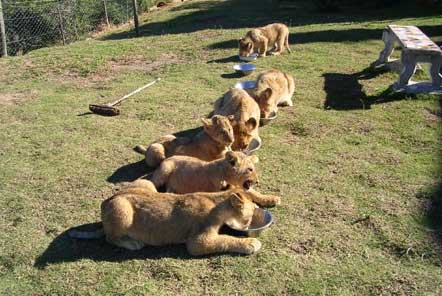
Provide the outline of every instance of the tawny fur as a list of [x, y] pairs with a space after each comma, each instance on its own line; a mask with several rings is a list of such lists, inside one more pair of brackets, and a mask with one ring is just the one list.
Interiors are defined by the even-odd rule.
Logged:
[[256, 101], [245, 91], [240, 89], [232, 88], [215, 102], [212, 114], [228, 116], [233, 114], [234, 118], [233, 124], [234, 138], [234, 142], [232, 145], [232, 149], [236, 151], [239, 150], [245, 150], [253, 139], [261, 142], [258, 131], [260, 116], [260, 108]]
[[231, 124], [234, 120], [234, 116], [227, 117], [219, 115], [208, 119], [202, 118], [203, 130], [192, 138], [180, 137], [176, 137], [172, 135], [167, 135], [163, 137], [157, 142], [152, 144], [146, 148], [140, 144], [134, 149], [138, 152], [144, 154], [146, 163], [151, 167], [156, 167], [165, 159], [174, 155], [185, 155], [195, 157], [205, 161], [209, 161], [222, 158], [229, 149], [234, 140], [234, 136], [233, 129]]
[[251, 55], [252, 53], [257, 52], [260, 56], [265, 57], [268, 51], [271, 49], [273, 50], [269, 53], [273, 55], [278, 55], [284, 52], [285, 48], [291, 53], [288, 42], [289, 36], [289, 30], [287, 26], [283, 24], [279, 23], [274, 23], [266, 26], [253, 29], [247, 32], [246, 36], [239, 40], [239, 55], [247, 57]]
[[257, 79], [255, 88], [246, 90], [258, 103], [261, 113], [261, 118], [268, 118], [273, 113], [277, 113], [278, 109], [278, 106], [293, 106], [292, 97], [295, 90], [295, 85], [293, 77], [289, 74], [285, 73], [281, 71], [273, 69], [260, 73]]
[[240, 190], [232, 190], [215, 193], [197, 193], [182, 195], [152, 192], [143, 188], [137, 192], [122, 191], [103, 202], [101, 206], [101, 213], [102, 223], [107, 241], [115, 245], [131, 250], [137, 250], [142, 248], [146, 245], [160, 246], [164, 245], [185, 243], [190, 254], [195, 256], [221, 252], [230, 252], [246, 254], [256, 253], [261, 247], [261, 243], [256, 238], [240, 238], [219, 234], [219, 230], [222, 225], [226, 224], [239, 229], [245, 229], [250, 225], [255, 207], [254, 203]]
[[203, 161], [196, 158], [184, 156], [174, 156], [165, 160], [154, 172], [151, 180], [157, 188], [165, 186], [167, 191], [181, 194], [195, 192], [214, 192], [223, 190], [229, 184], [236, 187], [243, 187], [248, 190], [252, 185], [258, 181], [258, 176], [256, 171], [255, 164], [259, 159], [255, 156], [247, 156], [240, 152], [228, 151], [224, 158], [209, 162]]

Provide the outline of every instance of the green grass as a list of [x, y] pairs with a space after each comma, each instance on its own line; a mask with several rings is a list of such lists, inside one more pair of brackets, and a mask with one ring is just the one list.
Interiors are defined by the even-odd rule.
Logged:
[[[436, 41], [442, 41], [442, 18], [427, 11], [406, 6], [401, 11], [343, 11], [338, 14], [317, 14], [306, 2], [296, 1], [294, 7], [271, 12], [266, 1], [195, 1], [143, 16], [142, 25], [143, 38], [129, 38], [134, 32], [119, 31], [94, 39], [77, 42], [68, 46], [36, 50], [24, 56], [0, 59], [0, 284], [0, 295], [68, 295], [72, 294], [145, 295], [257, 294], [280, 295], [441, 295], [441, 213], [428, 206], [438, 203], [440, 137], [437, 96], [402, 96], [389, 93], [387, 87], [397, 79], [397, 73], [376, 73], [366, 69], [382, 50], [381, 31], [389, 23], [418, 25]], [[236, 41], [251, 27], [280, 20], [290, 25], [293, 54], [261, 59], [256, 62], [259, 71], [274, 67], [292, 73], [296, 79], [295, 107], [281, 109], [276, 121], [260, 130], [264, 145], [259, 152], [260, 191], [282, 195], [283, 204], [272, 210], [276, 222], [261, 238], [264, 247], [260, 253], [248, 257], [224, 255], [190, 259], [183, 246], [149, 247], [139, 252], [124, 251], [100, 241], [77, 241], [67, 238], [65, 231], [71, 227], [99, 220], [100, 202], [112, 194], [117, 182], [133, 178], [140, 170], [140, 157], [130, 149], [140, 143], [148, 143], [165, 134], [199, 126], [199, 118], [206, 116], [215, 100], [241, 78], [228, 78], [235, 60]], [[120, 116], [108, 118], [85, 114], [88, 104], [111, 101], [159, 76], [162, 81], [123, 103]], [[358, 73], [369, 74], [369, 79], [359, 79]], [[427, 79], [425, 71], [418, 78]]]

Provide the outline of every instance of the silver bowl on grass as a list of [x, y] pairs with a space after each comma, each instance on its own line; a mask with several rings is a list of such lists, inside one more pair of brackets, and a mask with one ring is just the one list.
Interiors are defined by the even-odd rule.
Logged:
[[241, 74], [245, 76], [250, 75], [256, 68], [257, 67], [253, 64], [237, 64], [233, 66], [233, 68], [236, 72]]
[[258, 56], [258, 53], [252, 53], [251, 55], [247, 56], [242, 56], [238, 55], [239, 59], [242, 61], [243, 61], [247, 62], [256, 60]]
[[250, 89], [255, 88], [256, 84], [256, 81], [254, 80], [249, 80], [245, 81], [239, 82], [234, 85], [234, 88], [246, 90], [246, 89]]
[[277, 113], [275, 112], [271, 112], [269, 116], [265, 118], [261, 117], [260, 120], [260, 126], [264, 126], [271, 122], [272, 121], [277, 118]]
[[260, 149], [262, 145], [262, 141], [258, 139], [253, 138], [244, 152], [245, 154], [249, 155], [256, 151]]
[[253, 237], [257, 237], [266, 229], [270, 227], [270, 226], [273, 222], [273, 218], [270, 212], [265, 209], [257, 207], [254, 212], [254, 213], [251, 224], [246, 230], [242, 230], [231, 228], [236, 234], [244, 236]]

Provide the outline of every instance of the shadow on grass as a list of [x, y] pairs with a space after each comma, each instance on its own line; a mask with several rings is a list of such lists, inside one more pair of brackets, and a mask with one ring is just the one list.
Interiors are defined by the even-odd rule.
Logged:
[[[382, 33], [383, 29], [371, 29], [355, 28], [357, 29], [337, 30], [326, 30], [306, 32], [291, 33], [289, 37], [289, 42], [291, 45], [321, 42], [331, 42], [335, 43], [344, 42], [357, 42], [369, 40], [382, 40]], [[234, 39], [217, 42], [207, 46], [207, 49], [234, 49], [238, 48], [238, 40]], [[442, 25], [435, 25], [431, 26], [418, 26], [428, 37], [442, 36]], [[378, 50], [381, 51], [382, 47]]]
[[191, 258], [184, 245], [167, 246], [159, 247], [147, 246], [138, 251], [131, 251], [120, 248], [107, 243], [104, 237], [99, 239], [76, 239], [69, 237], [68, 232], [73, 228], [82, 230], [89, 229], [98, 223], [87, 224], [72, 228], [63, 232], [54, 239], [43, 253], [38, 257], [34, 263], [34, 267], [42, 269], [51, 264], [56, 264], [60, 263], [73, 262], [84, 259], [89, 259], [95, 261], [122, 262], [128, 260], [158, 259], [166, 257], [173, 258], [187, 259]]
[[[116, 170], [107, 178], [107, 182], [115, 184], [123, 182], [131, 182], [143, 177], [149, 176], [153, 172], [155, 168], [150, 168], [145, 162], [143, 155], [143, 159], [137, 162], [128, 164], [122, 166]], [[202, 127], [198, 127], [196, 128], [180, 131], [174, 134], [177, 137], [189, 137], [189, 138], [193, 137], [202, 130]]]
[[367, 96], [363, 90], [360, 81], [374, 78], [386, 72], [384, 69], [375, 70], [368, 67], [362, 71], [354, 74], [333, 73], [324, 73], [323, 76], [325, 80], [324, 85], [324, 89], [326, 93], [326, 98], [324, 104], [324, 109], [328, 110], [332, 109], [337, 110], [347, 110], [370, 109], [373, 104], [379, 104], [411, 98], [415, 97], [415, 95], [395, 92], [390, 88], [387, 89], [379, 95], [373, 96]]
[[114, 184], [124, 182], [131, 182], [136, 180], [144, 176], [152, 171], [152, 169], [148, 167], [143, 159], [137, 162], [128, 164], [121, 167], [116, 170], [112, 175], [107, 178], [107, 182], [113, 183]]
[[[96, 239], [81, 239], [71, 238], [68, 234], [70, 230], [93, 231], [100, 227], [100, 223], [89, 223], [68, 229], [56, 237], [47, 248], [34, 262], [34, 268], [43, 269], [52, 264], [57, 264], [69, 262], [74, 262], [85, 259], [92, 260], [98, 262], [102, 261], [113, 262], [122, 262], [128, 260], [140, 260], [151, 259], [172, 258], [185, 260], [199, 258], [209, 258], [215, 256], [245, 256], [240, 254], [228, 253], [215, 254], [197, 257], [193, 257], [188, 253], [184, 244], [161, 246], [146, 246], [140, 250], [136, 251], [132, 251], [121, 248], [108, 243], [104, 237]], [[220, 233], [229, 235], [240, 236], [238, 233], [225, 226], [221, 228]]]
[[[226, 29], [249, 28], [261, 26], [275, 22], [283, 22], [292, 27], [315, 24], [368, 21], [424, 16], [436, 16], [440, 14], [436, 11], [417, 4], [415, 0], [402, 1], [401, 5], [388, 8], [376, 9], [352, 7], [345, 9], [338, 13], [326, 13], [318, 12], [311, 1], [303, 0], [292, 1], [291, 8], [274, 9], [270, 1], [238, 0], [228, 1], [203, 1], [184, 3], [168, 10], [179, 15], [174, 18], [163, 21], [143, 23], [140, 27], [141, 36], [189, 33], [207, 29], [214, 29], [221, 28]], [[134, 37], [134, 30], [121, 32], [103, 36], [104, 40], [124, 39]], [[220, 46], [236, 46], [236, 40]]]

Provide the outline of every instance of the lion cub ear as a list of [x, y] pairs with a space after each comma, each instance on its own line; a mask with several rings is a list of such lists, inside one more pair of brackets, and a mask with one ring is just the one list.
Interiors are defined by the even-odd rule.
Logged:
[[266, 89], [261, 93], [260, 98], [262, 100], [268, 100], [271, 96], [273, 92], [271, 88], [268, 88]]
[[227, 118], [231, 123], [235, 121], [235, 116], [234, 115], [230, 115], [228, 116], [227, 117]]
[[251, 155], [250, 157], [249, 155], [249, 158], [252, 162], [253, 163], [255, 164], [259, 162], [259, 158], [255, 155]]
[[258, 125], [258, 123], [256, 119], [252, 117], [248, 119], [246, 123], [245, 123], [248, 130], [251, 131], [255, 129]]
[[203, 124], [204, 129], [207, 129], [211, 127], [212, 125], [212, 121], [209, 119], [205, 118], [201, 118], [201, 121]]
[[225, 156], [225, 159], [229, 162], [232, 167], [233, 167], [237, 164], [238, 160], [238, 156], [236, 155], [234, 151], [228, 151]]
[[241, 210], [244, 209], [245, 198], [238, 193], [233, 193], [230, 197], [230, 202], [233, 208]]

